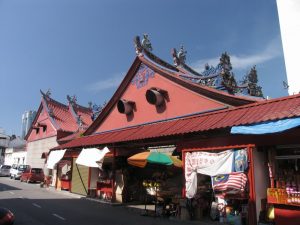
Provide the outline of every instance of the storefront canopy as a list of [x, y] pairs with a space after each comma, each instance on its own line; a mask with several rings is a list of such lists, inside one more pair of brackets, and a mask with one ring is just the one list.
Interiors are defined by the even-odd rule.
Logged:
[[235, 126], [231, 128], [231, 133], [234, 134], [265, 134], [281, 132], [290, 129], [300, 126], [300, 118], [298, 117], [299, 118], [294, 118], [284, 119], [268, 122], [266, 122], [254, 125], [244, 126]]
[[89, 148], [85, 149], [83, 148], [76, 161], [76, 164], [85, 165], [83, 166], [92, 167], [99, 167], [99, 166], [103, 160], [106, 153], [110, 152], [108, 148], [106, 146], [105, 148], [101, 150], [96, 148]]
[[54, 169], [55, 165], [62, 159], [65, 153], [66, 149], [62, 150], [51, 151], [48, 157], [47, 164], [47, 168], [50, 169]]

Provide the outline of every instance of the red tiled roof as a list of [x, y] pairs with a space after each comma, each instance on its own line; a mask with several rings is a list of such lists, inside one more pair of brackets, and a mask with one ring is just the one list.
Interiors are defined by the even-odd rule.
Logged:
[[85, 130], [79, 130], [69, 135], [59, 139], [58, 142], [61, 143], [65, 143], [74, 139], [77, 138], [81, 137], [81, 136], [84, 131]]
[[108, 132], [96, 134], [89, 136], [78, 138], [72, 141], [57, 147], [54, 149], [60, 149], [78, 147], [97, 145], [131, 141], [168, 136], [191, 133], [194, 132], [200, 132], [217, 129], [222, 129], [234, 126], [252, 124], [275, 120], [300, 116], [300, 94], [292, 96], [263, 101], [231, 109], [228, 109], [181, 118], [171, 120], [136, 126]]
[[59, 129], [61, 129], [65, 131], [75, 132], [78, 128], [78, 126], [77, 122], [70, 112], [68, 106], [67, 106], [52, 99], [48, 98], [47, 101], [47, 105], [50, 111], [52, 111], [52, 115], [51, 116], [56, 124], [58, 125]]
[[91, 109], [89, 108], [84, 107], [77, 104], [73, 107], [73, 108], [75, 112], [78, 116], [80, 116], [81, 119], [83, 123], [83, 125], [87, 127], [88, 126], [93, 122], [91, 118], [92, 114], [93, 113]]

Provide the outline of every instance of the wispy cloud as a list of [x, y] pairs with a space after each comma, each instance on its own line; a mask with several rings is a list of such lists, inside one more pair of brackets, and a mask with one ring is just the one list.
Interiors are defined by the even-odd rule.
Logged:
[[101, 80], [88, 85], [86, 89], [92, 92], [98, 92], [109, 89], [114, 88], [116, 88], [121, 82], [123, 78], [123, 74], [125, 73], [119, 73], [121, 74], [116, 74], [107, 79], [103, 79]]
[[[276, 58], [282, 54], [280, 40], [279, 36], [269, 42], [269, 43], [262, 51], [255, 54], [249, 55], [234, 55], [230, 54], [231, 62], [233, 66], [233, 68], [237, 70], [242, 69], [247, 69], [253, 66], [254, 65], [258, 65], [273, 59]], [[192, 67], [199, 71], [203, 71], [204, 70], [204, 66], [207, 62], [210, 65], [216, 66], [219, 62], [219, 60], [220, 56], [216, 56], [218, 57], [206, 59], [202, 59], [192, 63]]]

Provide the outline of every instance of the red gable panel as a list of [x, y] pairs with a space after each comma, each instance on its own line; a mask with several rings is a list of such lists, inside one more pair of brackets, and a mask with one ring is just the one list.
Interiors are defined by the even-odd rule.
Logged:
[[[119, 112], [116, 105], [115, 105], [110, 113], [95, 132], [99, 132], [136, 125], [155, 121], [164, 120], [192, 113], [218, 109], [228, 107], [223, 103], [219, 102], [202, 96], [175, 83], [157, 73], [142, 63], [141, 66], [130, 84], [120, 98], [135, 102], [135, 109], [132, 114], [133, 115], [128, 116]], [[154, 87], [167, 91], [167, 96], [165, 100], [165, 105], [162, 107], [158, 107], [147, 102], [146, 97], [146, 91]]]
[[[117, 90], [114, 95], [102, 111], [98, 117], [87, 130], [85, 133], [87, 135], [100, 132], [123, 128], [151, 122], [156, 122], [161, 120], [165, 120], [180, 116], [214, 110], [219, 110], [228, 107], [233, 107], [252, 103], [258, 101], [258, 99], [247, 97], [236, 96], [199, 84], [194, 83], [183, 79], [179, 76], [181, 72], [175, 69], [163, 67], [156, 64], [149, 59], [139, 55], [135, 60], [124, 79]], [[145, 96], [147, 90], [152, 88], [157, 88], [167, 92], [164, 107], [158, 107], [148, 103]], [[121, 99], [134, 102], [135, 105], [133, 113], [129, 115], [120, 114], [117, 108], [117, 102]]]

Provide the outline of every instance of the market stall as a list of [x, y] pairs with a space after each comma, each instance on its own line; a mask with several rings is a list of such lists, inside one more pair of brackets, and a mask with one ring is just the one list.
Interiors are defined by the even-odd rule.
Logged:
[[165, 153], [157, 152], [146, 151], [132, 156], [127, 159], [128, 164], [136, 167], [140, 167], [142, 169], [134, 171], [135, 175], [140, 178], [137, 181], [141, 189], [140, 194], [144, 199], [145, 207], [145, 212], [148, 216], [147, 205], [149, 203], [154, 204], [154, 216], [175, 216], [179, 213], [176, 212], [181, 196], [182, 185], [181, 184], [183, 179], [182, 174], [182, 162], [177, 156], [173, 156]]
[[290, 225], [298, 225], [300, 217], [300, 146], [278, 146], [273, 149], [269, 149], [268, 154], [269, 175], [270, 179], [270, 185], [267, 192], [268, 207], [275, 210], [269, 217], [269, 219], [274, 219], [276, 225], [288, 224], [286, 222], [287, 218]]
[[58, 175], [57, 183], [56, 187], [59, 189], [66, 190], [70, 190], [71, 184], [71, 172], [72, 158], [64, 158], [58, 163], [57, 168], [57, 177]]
[[236, 225], [244, 225], [248, 224], [249, 218], [249, 206], [251, 195], [251, 180], [252, 172], [249, 166], [250, 157], [248, 157], [250, 149], [246, 147], [241, 148], [236, 148], [228, 149], [224, 148], [214, 149], [203, 149], [183, 150], [185, 168], [185, 173], [187, 205], [186, 207], [189, 212], [191, 219], [200, 219], [204, 217], [209, 217], [215, 220], [217, 219], [221, 222], [229, 222]]

